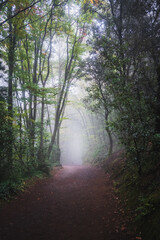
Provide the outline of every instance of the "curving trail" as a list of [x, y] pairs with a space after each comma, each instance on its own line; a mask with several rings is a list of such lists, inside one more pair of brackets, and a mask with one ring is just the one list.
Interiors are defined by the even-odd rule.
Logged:
[[130, 240], [135, 239], [134, 235], [127, 230], [127, 220], [121, 207], [118, 199], [113, 192], [112, 184], [108, 176], [100, 169], [89, 166], [64, 166], [61, 170], [56, 172], [51, 178], [38, 181], [35, 185], [26, 191], [10, 203], [4, 205], [2, 209], [0, 209], [0, 239], [3, 240], [82, 240]]

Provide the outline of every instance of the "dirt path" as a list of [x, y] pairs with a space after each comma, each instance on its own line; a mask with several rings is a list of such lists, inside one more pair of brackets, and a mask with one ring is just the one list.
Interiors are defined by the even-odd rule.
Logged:
[[67, 166], [57, 172], [55, 176], [49, 179], [39, 181], [37, 184], [10, 203], [5, 205], [0, 211], [0, 239], [3, 240], [82, 240], [130, 240], [135, 239], [126, 226], [127, 220], [123, 213], [118, 200], [114, 194], [111, 182], [108, 176], [104, 174], [102, 170], [88, 166]]

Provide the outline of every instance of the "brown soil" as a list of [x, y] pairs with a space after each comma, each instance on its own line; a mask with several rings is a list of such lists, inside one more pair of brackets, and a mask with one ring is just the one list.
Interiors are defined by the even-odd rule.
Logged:
[[104, 174], [103, 170], [89, 166], [65, 166], [64, 168], [57, 172], [51, 178], [38, 181], [37, 183], [22, 194], [16, 199], [4, 205], [0, 211], [0, 239], [3, 240], [81, 240], [129, 240], [136, 239], [132, 233], [128, 230], [128, 220], [124, 213], [123, 209], [121, 208], [119, 200], [114, 193], [112, 183], [108, 175]]

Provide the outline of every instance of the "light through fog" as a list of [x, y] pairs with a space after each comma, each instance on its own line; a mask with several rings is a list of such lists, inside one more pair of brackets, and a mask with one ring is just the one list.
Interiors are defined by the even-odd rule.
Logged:
[[[65, 117], [62, 124], [61, 129], [60, 141], [61, 155], [61, 164], [64, 165], [82, 165], [83, 163], [83, 159], [85, 152], [85, 133], [83, 124], [80, 113], [79, 113], [78, 109], [77, 100], [76, 96], [80, 94], [80, 90], [77, 86], [71, 88], [69, 96], [69, 100], [65, 111]], [[84, 112], [84, 109], [80, 110]], [[79, 100], [80, 102], [83, 100]]]
[[[63, 125], [66, 125], [65, 137], [66, 138], [62, 139], [61, 150], [61, 161], [62, 165], [79, 165], [83, 164], [83, 153], [84, 149], [83, 142], [83, 130], [81, 126], [72, 119], [68, 120], [66, 120], [67, 122]], [[75, 116], [70, 116], [73, 117]], [[64, 140], [66, 141], [63, 141]]]
[[69, 94], [68, 103], [66, 107], [64, 118], [61, 126], [60, 135], [60, 139], [61, 161], [60, 159], [62, 165], [81, 165], [87, 162], [88, 163], [94, 159], [96, 160], [103, 158], [103, 159], [107, 156], [110, 144], [105, 127], [105, 121], [102, 114], [98, 115], [86, 109], [83, 103], [83, 100], [86, 94], [85, 90], [84, 82], [77, 82], [71, 86]]

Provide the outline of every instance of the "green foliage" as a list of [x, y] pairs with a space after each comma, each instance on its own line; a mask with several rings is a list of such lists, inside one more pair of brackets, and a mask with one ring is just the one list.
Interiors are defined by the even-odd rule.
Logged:
[[[96, 7], [97, 17], [97, 21], [92, 28], [92, 37], [88, 42], [92, 48], [91, 55], [83, 65], [83, 69], [89, 82], [89, 86], [87, 90], [88, 94], [86, 101], [94, 111], [105, 113], [107, 112], [106, 127], [116, 134], [125, 153], [125, 164], [120, 164], [120, 160], [115, 160], [108, 169], [114, 169], [114, 177], [120, 177], [119, 183], [119, 190], [122, 195], [126, 195], [126, 199], [128, 203], [128, 207], [138, 214], [135, 219], [136, 223], [145, 239], [159, 239], [158, 219], [159, 207], [157, 204], [159, 200], [156, 193], [159, 193], [159, 155], [160, 141], [159, 137], [160, 129], [160, 84], [158, 35], [157, 28], [153, 26], [149, 16], [151, 13], [157, 27], [159, 24], [158, 20], [152, 15], [153, 9], [157, 13], [157, 2], [148, 0], [138, 4], [137, 1], [111, 1], [107, 3], [102, 2]], [[149, 44], [148, 38], [154, 40], [154, 45]], [[155, 201], [151, 198], [152, 192], [156, 197]], [[153, 35], [153, 31], [157, 33]], [[95, 8], [89, 7], [93, 10]], [[149, 226], [151, 223], [151, 230]]]
[[125, 159], [125, 155], [121, 152], [117, 152], [108, 158], [106, 160], [103, 164], [104, 169], [111, 174], [112, 179], [114, 179], [114, 185], [116, 193], [120, 196], [122, 203], [127, 210], [128, 208], [128, 213], [132, 219], [132, 225], [137, 228], [137, 234], [141, 232], [143, 239], [150, 240], [159, 239], [159, 226], [158, 228], [160, 222], [159, 218], [160, 208], [159, 209], [160, 203], [160, 193], [158, 176], [160, 169], [157, 165], [153, 171], [153, 167], [149, 174], [148, 170], [140, 179], [134, 166], [127, 167], [127, 159]]
[[24, 179], [23, 181], [22, 179], [20, 180], [16, 179], [16, 181], [12, 180], [8, 180], [4, 182], [1, 182], [0, 185], [0, 199], [7, 200], [11, 197], [12, 197], [20, 192], [24, 191], [25, 185]]
[[[67, 8], [74, 8], [74, 3], [70, 2], [52, 1], [39, 1], [35, 4], [30, 0], [17, 1], [13, 0], [1, 5], [2, 14], [0, 18], [1, 30], [0, 69], [3, 73], [1, 77], [3, 87], [0, 90], [0, 193], [0, 197], [5, 198], [9, 195], [13, 194], [23, 188], [23, 179], [34, 176], [37, 172], [49, 174], [52, 167], [60, 164], [60, 150], [57, 141], [59, 128], [62, 121], [66, 119], [63, 115], [67, 100], [68, 93], [72, 80], [76, 77], [78, 70], [78, 65], [85, 50], [86, 45], [82, 42], [87, 33], [87, 28], [84, 24], [91, 22], [92, 17], [91, 13], [82, 14], [67, 13]], [[54, 130], [51, 126], [55, 126]], [[8, 106], [6, 102], [10, 103]]]
[[93, 148], [88, 148], [86, 155], [84, 158], [84, 162], [93, 164], [94, 165], [102, 165], [103, 161], [104, 161], [104, 157], [108, 155], [108, 153], [106, 149], [106, 146], [102, 145], [99, 143], [100, 144], [92, 145]]
[[60, 150], [59, 146], [58, 146], [55, 144], [54, 143], [52, 150], [52, 152], [50, 156], [50, 166], [60, 166]]
[[9, 123], [10, 118], [8, 117], [7, 106], [5, 102], [4, 101], [0, 101], [0, 181], [7, 177], [8, 171], [8, 165], [9, 165], [7, 157], [9, 141], [10, 141], [10, 134], [12, 131], [11, 127]]

